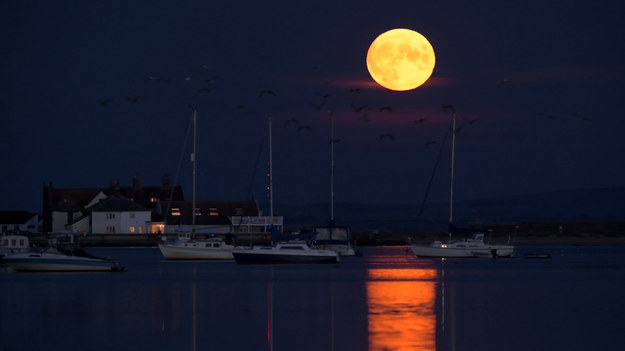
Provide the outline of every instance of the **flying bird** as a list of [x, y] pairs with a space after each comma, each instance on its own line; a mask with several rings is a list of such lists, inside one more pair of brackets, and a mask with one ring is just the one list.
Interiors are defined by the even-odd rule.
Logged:
[[315, 92], [315, 95], [322, 97], [324, 99], [328, 98], [332, 95], [330, 93], [322, 94], [324, 93]]
[[380, 135], [379, 140], [383, 140], [383, 139], [387, 138], [391, 140], [395, 140], [395, 136], [391, 134], [382, 134], [384, 135]]
[[298, 124], [299, 124], [299, 121], [297, 119], [293, 118], [289, 119], [284, 122], [284, 126], [285, 128], [289, 126], [291, 123]]
[[106, 99], [101, 99], [99, 100], [99, 104], [104, 107], [108, 106], [113, 100], [109, 98], [104, 98]]
[[358, 93], [362, 92], [362, 89], [360, 88], [350, 88], [350, 92], [354, 93]]
[[366, 105], [357, 106], [353, 104], [351, 104], [351, 106], [354, 111], [354, 112], [358, 113], [362, 111], [362, 110], [366, 108]]
[[264, 90], [259, 93], [259, 97], [262, 97], [266, 95], [270, 95], [275, 96], [277, 95], [274, 91], [270, 90]]
[[196, 90], [196, 95], [198, 95], [202, 93], [209, 93], [210, 91], [210, 89], [206, 87], [203, 87]]
[[425, 143], [425, 148], [429, 147], [430, 145], [434, 145], [439, 143], [436, 141], [430, 141]]
[[509, 81], [508, 79], [502, 79], [498, 84], [497, 88], [499, 88], [504, 85], [510, 82]]
[[305, 130], [310, 130], [312, 129], [311, 126], [305, 125], [307, 126], [302, 126], [298, 127], [298, 131]]
[[382, 107], [378, 110], [381, 112], [387, 111], [389, 112], [393, 112], [392, 108], [388, 106], [383, 106], [385, 107]]
[[136, 95], [138, 96], [130, 97], [126, 97], [126, 99], [129, 103], [134, 104], [138, 103], [138, 102], [141, 97], [140, 95]]
[[319, 104], [312, 104], [312, 105], [316, 110], [320, 110], [325, 104], [325, 102], [323, 102]]
[[425, 118], [421, 118], [419, 119], [414, 121], [415, 124], [421, 124], [425, 122], [426, 120]]
[[330, 139], [329, 142], [331, 143], [340, 142], [343, 140], [341, 139]]

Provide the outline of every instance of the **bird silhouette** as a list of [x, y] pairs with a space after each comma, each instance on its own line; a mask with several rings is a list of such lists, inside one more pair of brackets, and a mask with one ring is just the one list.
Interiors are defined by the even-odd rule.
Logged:
[[426, 120], [425, 118], [421, 118], [419, 119], [414, 121], [415, 124], [423, 124]]
[[305, 125], [306, 126], [302, 126], [298, 127], [298, 131], [305, 130], [310, 130], [312, 129], [311, 126]]
[[360, 88], [350, 88], [350, 92], [354, 93], [358, 93], [362, 92], [362, 89]]
[[498, 83], [497, 88], [499, 88], [508, 83], [509, 83], [509, 80], [507, 79], [503, 79]]
[[328, 98], [332, 95], [329, 93], [325, 93], [325, 94], [323, 93], [315, 92], [315, 96], [316, 95], [323, 98], [324, 99]]
[[295, 124], [299, 124], [299, 121], [297, 119], [293, 118], [289, 119], [284, 122], [284, 126], [285, 128], [289, 126], [291, 123]]
[[99, 104], [104, 107], [105, 107], [112, 103], [113, 100], [109, 98], [99, 99]]
[[395, 140], [395, 136], [391, 134], [390, 134], [386, 133], [388, 134], [383, 134], [379, 136], [379, 140], [383, 140], [383, 139], [387, 138], [391, 140]]
[[341, 139], [330, 139], [329, 142], [331, 143], [340, 142], [343, 140]]
[[276, 96], [278, 95], [273, 91], [271, 90], [264, 90], [259, 93], [259, 97], [262, 97], [267, 95]]
[[325, 102], [321, 102], [320, 104], [312, 104], [312, 105], [316, 110], [320, 110], [325, 104]]
[[134, 104], [138, 103], [140, 98], [142, 97], [139, 95], [136, 96], [130, 97], [126, 97], [126, 99], [129, 103]]
[[388, 106], [383, 106], [385, 107], [382, 107], [378, 110], [381, 112], [387, 111], [389, 112], [393, 112], [392, 108]]
[[425, 148], [429, 147], [430, 145], [434, 145], [439, 143], [436, 141], [429, 141], [425, 143]]
[[198, 95], [204, 93], [209, 93], [210, 91], [210, 89], [206, 87], [203, 87], [196, 90], [196, 95]]
[[351, 104], [351, 106], [354, 111], [354, 112], [359, 113], [364, 109], [366, 108], [366, 105], [357, 106], [353, 104]]

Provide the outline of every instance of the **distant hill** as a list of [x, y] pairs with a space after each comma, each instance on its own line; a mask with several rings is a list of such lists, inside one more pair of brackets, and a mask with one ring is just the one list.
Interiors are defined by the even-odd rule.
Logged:
[[[625, 187], [612, 188], [564, 190], [526, 195], [521, 195], [482, 199], [459, 201], [454, 204], [454, 220], [458, 225], [477, 224], [501, 224], [531, 222], [606, 222], [625, 220]], [[335, 203], [334, 210], [336, 222], [365, 230], [439, 230], [447, 227], [449, 207], [449, 203], [438, 203], [426, 204], [421, 215], [417, 216], [421, 206], [415, 202], [415, 204], [377, 204]], [[306, 205], [293, 205], [275, 204], [276, 213], [284, 216], [286, 228], [306, 228], [326, 223], [330, 212], [328, 202]]]

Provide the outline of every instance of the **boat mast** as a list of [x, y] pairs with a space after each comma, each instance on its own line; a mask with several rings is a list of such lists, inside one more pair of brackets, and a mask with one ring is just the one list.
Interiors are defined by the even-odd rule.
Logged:
[[273, 177], [272, 164], [273, 166], [272, 157], [272, 119], [271, 115], [268, 119], [269, 133], [269, 186], [270, 208], [270, 215], [272, 219], [272, 226], [273, 224], [274, 209], [273, 206]]
[[[455, 153], [456, 126], [456, 114], [455, 109], [451, 105], [452, 117], [452, 137], [451, 160], [450, 183], [450, 202], [449, 217], [449, 221], [450, 227], [453, 222], [453, 207], [454, 185], [454, 175]], [[451, 229], [449, 234], [451, 240]]]
[[191, 159], [193, 164], [192, 177], [192, 186], [193, 190], [192, 199], [192, 233], [195, 234], [196, 207], [196, 169], [197, 147], [197, 108], [194, 108], [193, 115], [193, 151]]
[[334, 123], [333, 114], [331, 110], [328, 111], [330, 118], [330, 225], [333, 225], [334, 221], [334, 141], [335, 143], [334, 134]]

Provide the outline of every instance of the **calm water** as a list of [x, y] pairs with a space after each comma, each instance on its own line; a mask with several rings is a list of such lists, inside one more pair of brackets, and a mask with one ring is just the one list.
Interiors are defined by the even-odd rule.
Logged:
[[[126, 273], [22, 273], [0, 272], [0, 351], [19, 350], [350, 350], [625, 350], [625, 339], [621, 335], [625, 310], [625, 246], [529, 246], [519, 248], [517, 257], [509, 259], [469, 259], [447, 260], [417, 259], [402, 247], [364, 248], [364, 257], [344, 258], [339, 265], [238, 265], [233, 262], [165, 262], [157, 248], [101, 248], [88, 250], [93, 254], [115, 258], [128, 268]], [[527, 252], [552, 254], [551, 259], [529, 259], [521, 257]]]

